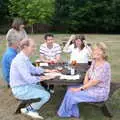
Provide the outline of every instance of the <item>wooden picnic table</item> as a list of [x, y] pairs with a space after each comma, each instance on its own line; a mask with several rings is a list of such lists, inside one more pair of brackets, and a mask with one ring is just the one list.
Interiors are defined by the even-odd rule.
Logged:
[[[77, 64], [71, 67], [74, 67], [75, 71], [75, 75], [76, 74], [80, 75], [80, 79], [74, 80], [70, 79], [72, 80], [60, 79], [60, 77], [55, 77], [54, 79], [50, 80], [43, 81], [47, 84], [49, 85], [53, 84], [51, 85], [78, 85], [83, 82], [87, 69], [88, 71], [89, 65], [85, 63], [79, 63], [81, 64]], [[63, 67], [62, 74], [66, 75], [70, 75], [70, 70], [67, 69], [65, 64], [59, 64], [61, 63], [57, 64], [54, 64], [49, 66], [48, 68], [50, 69], [54, 69], [58, 67], [58, 66], [62, 66]]]
[[[46, 66], [42, 68], [49, 69], [57, 69], [58, 66], [59, 68], [59, 66], [63, 68], [62, 73], [62, 74], [66, 75], [70, 75], [70, 70], [67, 69], [67, 67], [73, 67], [75, 70], [75, 74], [79, 74], [80, 75], [80, 79], [74, 80], [70, 79], [72, 80], [60, 79], [60, 77], [56, 77], [53, 79], [47, 80], [42, 82], [46, 83], [44, 84], [52, 85], [50, 84], [55, 85], [78, 85], [83, 82], [87, 69], [88, 71], [89, 65], [86, 63], [79, 63], [78, 65], [78, 63], [75, 65], [69, 65], [65, 62], [59, 62], [61, 63], [54, 64], [50, 64], [47, 66]], [[36, 74], [36, 76], [40, 76], [38, 75]], [[35, 63], [32, 64], [35, 65]]]

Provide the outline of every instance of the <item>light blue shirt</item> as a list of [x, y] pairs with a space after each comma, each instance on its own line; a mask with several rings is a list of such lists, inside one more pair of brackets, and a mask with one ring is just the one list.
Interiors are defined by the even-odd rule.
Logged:
[[40, 77], [30, 75], [33, 74], [42, 74], [44, 71], [42, 68], [33, 66], [28, 57], [22, 52], [21, 52], [18, 54], [17, 55], [12, 62], [10, 72], [10, 85], [12, 88], [18, 86], [26, 85], [30, 84], [34, 84], [38, 82], [40, 82]]
[[9, 85], [9, 83], [10, 79], [9, 81], [10, 77], [9, 79], [10, 74], [9, 76], [10, 72], [10, 68], [12, 60], [14, 59], [17, 54], [17, 51], [13, 48], [9, 47], [9, 49], [8, 47], [2, 58], [2, 62], [1, 60], [2, 66], [2, 70], [4, 79]]

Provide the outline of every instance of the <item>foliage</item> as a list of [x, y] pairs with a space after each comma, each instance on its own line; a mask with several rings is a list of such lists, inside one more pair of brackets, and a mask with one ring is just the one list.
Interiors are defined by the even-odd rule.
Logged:
[[55, 8], [54, 21], [56, 26], [63, 26], [65, 30], [65, 31], [72, 32], [107, 32], [114, 31], [118, 30], [118, 26], [120, 26], [120, 0], [82, 0], [56, 0], [55, 3]]
[[1, 22], [4, 23], [4, 20], [8, 18], [8, 2], [9, 4], [8, 0], [0, 0], [0, 18], [3, 18], [1, 19], [0, 20], [0, 24]]
[[9, 0], [0, 0], [0, 33], [2, 33], [2, 34], [7, 32], [8, 28], [8, 24], [10, 20], [9, 17], [9, 12], [8, 8]]
[[[34, 28], [37, 29], [40, 27], [44, 29], [45, 28], [50, 29], [44, 26], [50, 25], [53, 29], [49, 28], [53, 31], [56, 32], [65, 32], [70, 33], [74, 32], [79, 33], [79, 32], [104, 33], [120, 33], [119, 31], [120, 25], [120, 0], [0, 0], [0, 18], [4, 18], [0, 20], [0, 24], [6, 23], [5, 19], [6, 20], [12, 19], [17, 16], [17, 17], [21, 17], [27, 21], [29, 25], [34, 25]], [[43, 26], [40, 25], [43, 24]], [[9, 7], [9, 12], [8, 10]]]
[[50, 23], [50, 20], [54, 11], [54, 3], [53, 5], [54, 0], [9, 0], [11, 4], [9, 5], [9, 9], [11, 16], [18, 16], [23, 18], [31, 25], [37, 23]]

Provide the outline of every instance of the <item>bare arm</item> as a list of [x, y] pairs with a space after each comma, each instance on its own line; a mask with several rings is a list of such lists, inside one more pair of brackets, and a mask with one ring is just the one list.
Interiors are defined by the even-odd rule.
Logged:
[[51, 60], [49, 60], [43, 55], [40, 55], [40, 60], [44, 62], [48, 62], [47, 63]]
[[87, 71], [83, 82], [84, 85], [88, 83], [89, 79], [88, 78], [88, 73]]
[[[82, 86], [82, 90], [83, 89], [87, 89], [98, 84], [100, 81], [98, 80], [91, 80], [89, 81], [85, 84]], [[80, 87], [80, 88], [81, 88], [81, 87]]]
[[72, 40], [75, 39], [75, 35], [71, 35], [64, 48], [63, 47], [63, 52], [67, 52], [69, 47]]
[[89, 80], [91, 81], [87, 81], [89, 82], [87, 83], [82, 86], [78, 88], [71, 88], [70, 90], [74, 92], [87, 89], [98, 84], [100, 81], [98, 80]]
[[88, 54], [89, 58], [92, 58], [92, 50], [90, 46], [89, 47], [86, 40], [82, 41], [84, 42], [85, 46], [88, 51]]
[[56, 78], [54, 76], [50, 76], [46, 75], [48, 76], [40, 76], [40, 81], [48, 80]]

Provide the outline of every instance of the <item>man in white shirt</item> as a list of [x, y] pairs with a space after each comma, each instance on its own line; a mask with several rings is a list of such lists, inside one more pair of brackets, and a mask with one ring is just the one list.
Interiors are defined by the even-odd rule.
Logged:
[[[53, 34], [47, 33], [46, 35], [45, 33], [44, 40], [45, 38], [45, 43], [43, 43], [40, 47], [40, 60], [44, 62], [51, 63], [56, 63], [60, 61], [61, 54], [60, 56], [61, 52], [61, 48], [60, 45], [54, 42], [54, 38]], [[54, 89], [53, 91], [54, 86], [52, 85], [48, 86], [46, 85], [42, 85], [50, 91], [50, 93], [54, 93]]]
[[43, 60], [41, 61], [50, 63], [52, 62], [57, 63], [60, 59], [61, 49], [60, 45], [54, 42], [54, 38], [53, 34], [47, 33], [46, 35], [45, 33], [44, 40], [45, 38], [45, 43], [43, 43], [40, 47], [40, 60]]

